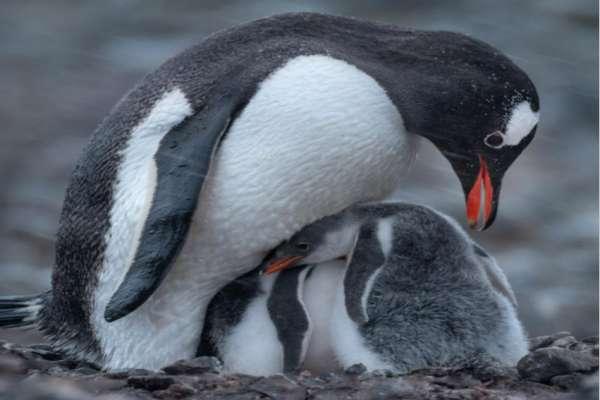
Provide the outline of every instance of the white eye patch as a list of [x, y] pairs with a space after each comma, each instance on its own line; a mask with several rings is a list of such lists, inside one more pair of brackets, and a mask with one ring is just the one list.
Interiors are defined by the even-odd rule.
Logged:
[[[533, 111], [529, 102], [524, 101], [515, 105], [512, 111], [504, 133], [500, 132], [494, 132], [486, 136], [484, 140], [485, 144], [490, 147], [498, 149], [507, 145], [512, 146], [518, 145], [524, 137], [526, 137], [538, 122], [539, 118], [539, 113]], [[498, 135], [500, 135], [502, 139], [501, 141]]]

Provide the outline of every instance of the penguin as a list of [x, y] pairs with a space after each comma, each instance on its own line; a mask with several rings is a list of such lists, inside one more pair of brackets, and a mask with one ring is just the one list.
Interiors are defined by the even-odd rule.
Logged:
[[341, 256], [347, 256], [346, 272], [339, 284], [330, 324], [332, 343], [337, 359], [344, 368], [360, 362], [370, 370], [384, 369], [406, 374], [417, 369], [441, 367], [472, 368], [493, 368], [515, 366], [518, 360], [527, 353], [527, 338], [517, 315], [514, 296], [506, 278], [497, 264], [483, 249], [472, 241], [457, 223], [446, 216], [427, 207], [405, 203], [390, 203], [357, 206], [332, 217], [325, 218], [303, 229], [279, 247], [265, 269], [267, 273], [286, 270], [297, 264], [321, 262]]
[[[262, 268], [258, 267], [227, 285], [212, 299], [207, 309], [203, 332], [197, 356], [215, 356], [221, 360], [226, 372], [260, 376], [265, 376], [282, 373], [297, 373], [301, 368], [317, 372], [330, 372], [338, 364], [333, 364], [333, 350], [330, 345], [328, 325], [332, 308], [324, 305], [332, 304], [332, 299], [326, 298], [335, 292], [335, 286], [343, 274], [344, 263], [338, 259], [320, 264], [313, 278], [315, 265], [308, 265], [269, 275], [261, 274]], [[326, 342], [325, 348], [319, 339], [324, 338]], [[315, 300], [307, 305], [307, 298]]]
[[314, 13], [291, 13], [264, 18], [220, 31], [169, 60], [145, 78], [123, 98], [97, 128], [76, 165], [66, 192], [57, 235], [51, 291], [32, 298], [8, 298], [0, 307], [6, 325], [37, 326], [57, 349], [110, 370], [129, 368], [158, 369], [177, 360], [192, 357], [198, 347], [208, 302], [222, 287], [259, 265], [266, 253], [302, 227], [356, 203], [383, 199], [398, 188], [398, 182], [411, 165], [419, 137], [430, 140], [448, 160], [464, 190], [468, 224], [479, 229], [488, 228], [495, 219], [502, 178], [509, 167], [535, 137], [540, 102], [534, 85], [525, 73], [494, 47], [459, 33], [407, 30], [388, 24]]

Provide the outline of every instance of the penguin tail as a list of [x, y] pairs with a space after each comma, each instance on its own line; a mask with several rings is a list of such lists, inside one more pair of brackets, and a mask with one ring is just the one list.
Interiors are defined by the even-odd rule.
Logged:
[[40, 313], [45, 305], [48, 293], [42, 293], [42, 294], [30, 296], [0, 296], [0, 328], [14, 328], [18, 327], [27, 328], [36, 326], [39, 319]]

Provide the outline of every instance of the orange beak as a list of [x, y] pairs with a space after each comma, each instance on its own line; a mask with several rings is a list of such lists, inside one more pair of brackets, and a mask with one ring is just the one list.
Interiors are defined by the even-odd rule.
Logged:
[[284, 257], [271, 261], [264, 270], [263, 273], [266, 275], [281, 271], [288, 268], [292, 267], [299, 261], [304, 257], [302, 256], [287, 256], [289, 257]]
[[470, 227], [481, 231], [487, 224], [492, 213], [493, 188], [489, 174], [488, 168], [486, 163], [482, 156], [479, 156], [480, 165], [480, 169], [475, 182], [469, 192], [467, 199], [466, 209], [468, 223]]

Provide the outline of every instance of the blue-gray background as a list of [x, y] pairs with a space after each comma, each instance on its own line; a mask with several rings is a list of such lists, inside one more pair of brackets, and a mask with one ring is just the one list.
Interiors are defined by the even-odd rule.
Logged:
[[[521, 315], [531, 336], [568, 329], [579, 336], [597, 334], [598, 318], [598, 79], [597, 4], [596, 0], [424, 1], [242, 1], [34, 1], [4, 0], [0, 12], [0, 294], [37, 292], [48, 288], [54, 241], [64, 190], [77, 157], [96, 125], [137, 80], [173, 55], [216, 30], [264, 16], [287, 11], [316, 11], [379, 20], [419, 29], [454, 30], [480, 38], [501, 49], [530, 74], [540, 93], [542, 114], [537, 137], [505, 177], [499, 216], [492, 229], [476, 236], [495, 256], [507, 273], [519, 300]], [[399, 197], [432, 205], [464, 221], [463, 194], [447, 163], [429, 143], [423, 143], [414, 170], [406, 177]], [[0, 338], [24, 341], [39, 340], [30, 333], [0, 332]]]

